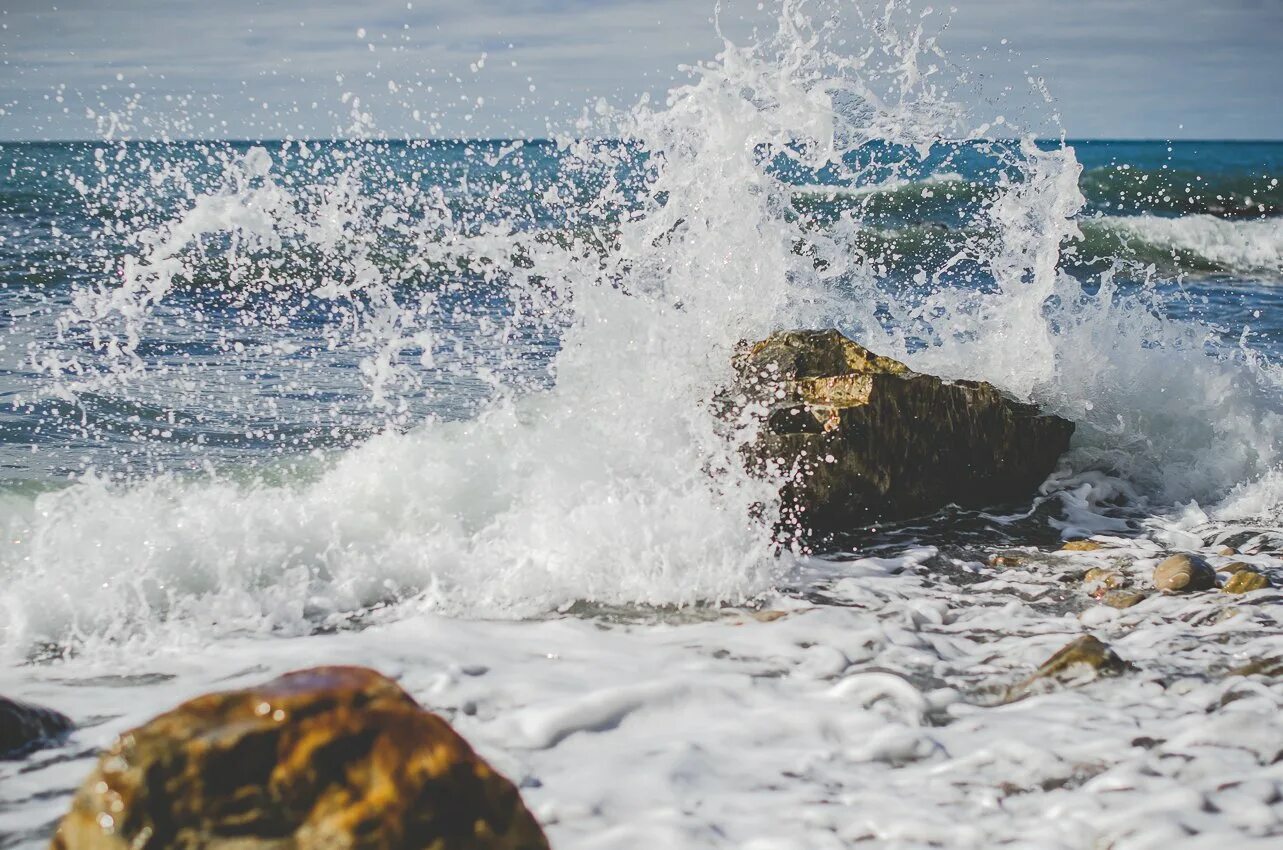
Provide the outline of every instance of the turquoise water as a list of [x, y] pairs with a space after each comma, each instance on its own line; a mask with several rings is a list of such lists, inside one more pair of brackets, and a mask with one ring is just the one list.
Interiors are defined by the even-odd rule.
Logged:
[[[408, 196], [439, 197], [450, 223], [433, 226], [458, 238], [499, 226], [563, 243], [582, 237], [608, 245], [621, 219], [640, 208], [652, 162], [636, 147], [608, 142], [615, 173], [584, 169], [582, 161], [549, 142], [449, 142], [314, 143], [309, 147], [267, 143], [279, 186], [300, 191], [339, 178], [358, 181], [367, 207], [396, 210], [396, 224], [365, 221], [376, 243], [368, 259], [405, 304], [431, 292], [436, 300], [421, 321], [438, 327], [430, 368], [416, 361], [420, 351], [397, 355], [419, 375], [390, 402], [373, 403], [359, 369], [365, 351], [348, 333], [369, 303], [306, 298], [320, 280], [352, 278], [351, 258], [304, 243], [238, 247], [234, 233], [208, 233], [184, 248], [185, 266], [175, 288], [149, 315], [146, 334], [133, 353], [149, 376], [128, 386], [49, 395], [70, 377], [36, 367], [41, 358], [81, 356], [73, 376], [120, 367], [98, 361], [86, 326], [60, 327], [76, 292], [118, 285], [124, 259], [146, 249], [138, 240], [182, 216], [199, 194], [228, 191], [227, 164], [251, 150], [251, 144], [8, 144], [0, 146], [0, 318], [6, 330], [0, 353], [0, 486], [44, 488], [91, 469], [110, 476], [142, 476], [215, 464], [249, 468], [354, 443], [387, 427], [473, 416], [500, 385], [522, 390], [547, 386], [559, 338], [556, 323], [519, 316], [507, 294], [512, 268], [496, 270], [426, 262], [403, 228], [423, 226], [430, 207], [406, 201]], [[1248, 335], [1252, 349], [1271, 361], [1283, 354], [1283, 217], [1283, 143], [1071, 141], [1086, 203], [1077, 217], [1082, 237], [1065, 241], [1060, 265], [1093, 293], [1104, 271], [1169, 315], [1199, 323], [1229, 342]], [[993, 288], [992, 271], [967, 248], [993, 238], [982, 215], [1007, 181], [1023, 179], [1011, 144], [937, 145], [922, 159], [901, 147], [873, 143], [846, 154], [858, 180], [793, 167], [787, 157], [761, 148], [758, 155], [798, 189], [788, 213], [821, 230], [846, 217], [861, 223], [856, 245], [884, 270], [879, 284], [889, 298], [908, 304], [942, 288]], [[609, 204], [590, 203], [608, 178], [621, 181]], [[509, 329], [498, 351], [486, 329], [496, 322]]]

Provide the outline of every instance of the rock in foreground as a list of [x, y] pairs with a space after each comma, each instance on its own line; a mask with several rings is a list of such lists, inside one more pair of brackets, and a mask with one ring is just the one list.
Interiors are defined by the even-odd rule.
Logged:
[[0, 697], [0, 758], [13, 758], [22, 756], [48, 742], [55, 741], [72, 729], [74, 725], [70, 719], [58, 712], [31, 704]]
[[737, 358], [737, 392], [745, 402], [762, 402], [767, 408], [765, 431], [753, 454], [757, 464], [789, 474], [783, 495], [783, 525], [820, 533], [848, 530], [868, 520], [904, 518], [931, 512], [951, 503], [975, 508], [1029, 497], [1054, 468], [1074, 432], [1072, 422], [1040, 413], [1036, 407], [1009, 399], [988, 382], [948, 381], [914, 372], [896, 360], [875, 355], [835, 330], [780, 332], [743, 350]]
[[395, 682], [364, 668], [330, 667], [291, 673], [258, 688], [202, 696], [121, 736], [83, 785], [54, 837], [53, 850], [322, 850], [547, 850], [546, 840], [512, 784], [492, 770], [444, 720], [423, 710]]

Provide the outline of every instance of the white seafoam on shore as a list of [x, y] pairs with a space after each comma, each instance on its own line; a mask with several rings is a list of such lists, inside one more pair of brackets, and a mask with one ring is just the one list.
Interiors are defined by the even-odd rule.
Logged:
[[[892, 846], [1159, 846], [1189, 838], [1245, 846], [1279, 828], [1281, 777], [1272, 725], [1283, 702], [1278, 687], [1247, 679], [1203, 679], [1207, 669], [1280, 651], [1276, 596], [1160, 598], [1124, 613], [1058, 604], [1056, 569], [987, 573], [977, 564], [954, 564], [980, 584], [937, 578], [929, 547], [850, 563], [772, 557], [765, 528], [745, 518], [773, 485], [743, 477], [704, 403], [727, 376], [733, 343], [784, 326], [839, 322], [874, 348], [948, 377], [983, 377], [1083, 422], [1062, 497], [1081, 530], [1112, 527], [1092, 503], [1126, 486], [1154, 505], [1153, 537], [1189, 546], [1205, 516], [1164, 506], [1193, 499], [1277, 511], [1267, 472], [1279, 462], [1278, 374], [1243, 352], [1208, 351], [1201, 329], [1163, 320], [1109, 288], [1090, 300], [1056, 263], [1081, 202], [1072, 152], [1025, 149], [1025, 175], [985, 214], [1002, 235], [987, 255], [999, 292], [943, 291], [925, 305], [888, 305], [900, 325], [933, 315], [938, 345], [915, 353], [874, 317], [873, 270], [843, 248], [857, 222], [806, 235], [829, 264], [824, 274], [792, 249], [801, 232], [781, 214], [790, 189], [763, 172], [753, 146], [815, 140], [801, 155], [818, 167], [863, 137], [921, 145], [958, 132], [951, 109], [907, 71], [870, 117], [841, 109], [844, 98], [870, 94], [871, 73], [813, 43], [800, 5], [786, 3], [776, 43], [726, 52], [661, 109], [620, 115], [616, 129], [665, 154], [657, 189], [671, 200], [626, 226], [605, 275], [593, 257], [535, 245], [535, 270], [572, 298], [553, 391], [497, 404], [477, 419], [373, 438], [306, 482], [283, 486], [156, 480], [123, 488], [89, 482], [13, 507], [12, 547], [0, 556], [3, 644], [12, 662], [44, 642], [75, 644], [82, 655], [53, 665], [5, 668], [0, 690], [108, 721], [79, 731], [70, 748], [97, 744], [182, 697], [317, 662], [360, 661], [395, 673], [519, 781], [559, 847], [691, 846], [838, 847], [869, 836]], [[1012, 682], [1085, 627], [1110, 640], [1141, 672], [1083, 690], [1046, 694], [1003, 708], [985, 707], [984, 684]], [[575, 618], [502, 622], [439, 616], [535, 617], [580, 599], [623, 606], [759, 596], [769, 605], [809, 609], [777, 622], [609, 625]], [[38, 796], [74, 785], [87, 769], [84, 757], [23, 773], [5, 766], [0, 831], [23, 833], [25, 847], [66, 802]], [[201, 208], [175, 231], [314, 232], [321, 248], [351, 237], [331, 219], [282, 223], [260, 213], [284, 191], [272, 186]], [[138, 322], [166, 289], [172, 254], [159, 236], [157, 250], [124, 288], [80, 307]], [[266, 639], [242, 632], [306, 633], [327, 616], [406, 596], [363, 633]], [[894, 67], [918, 71], [912, 29], [881, 44]], [[1141, 576], [1158, 544], [1144, 541], [1123, 552]], [[823, 599], [768, 595], [780, 579]], [[175, 675], [166, 681], [110, 679], [122, 673]], [[376, 388], [388, 363], [373, 356], [370, 373]], [[245, 167], [261, 176], [266, 163], [257, 152]], [[1125, 481], [1082, 470], [1113, 467]], [[1110, 556], [1064, 556], [1080, 566]]]

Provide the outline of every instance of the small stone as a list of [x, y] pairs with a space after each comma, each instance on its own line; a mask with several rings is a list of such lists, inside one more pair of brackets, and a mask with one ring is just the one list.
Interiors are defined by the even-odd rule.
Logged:
[[1238, 554], [1238, 550], [1234, 547], [1230, 546], [1225, 546], [1218, 550], [1217, 554], [1221, 556], [1233, 556]]
[[1008, 701], [1026, 696], [1041, 683], [1072, 683], [1083, 678], [1121, 675], [1130, 666], [1106, 644], [1093, 636], [1086, 635], [1072, 641], [1054, 654], [1045, 662], [1026, 680], [1008, 689], [1007, 696]]
[[51, 709], [23, 702], [0, 697], [0, 758], [14, 758], [22, 756], [45, 745], [55, 742], [75, 726], [69, 718]]
[[1232, 594], [1243, 594], [1268, 588], [1272, 586], [1268, 577], [1258, 572], [1245, 569], [1234, 573], [1222, 588], [1222, 592]]
[[1158, 564], [1154, 571], [1153, 578], [1154, 586], [1159, 589], [1174, 592], [1191, 592], [1213, 589], [1216, 585], [1215, 570], [1204, 560], [1196, 556], [1185, 554], [1177, 554], [1169, 557]]
[[366, 850], [424, 848], [439, 850], [548, 850], [547, 841], [513, 784], [493, 770], [443, 719], [424, 710], [393, 681], [365, 668], [325, 667], [288, 674], [260, 687], [201, 696], [119, 737], [81, 787], [56, 832], [50, 850], [133, 850], [137, 848], [219, 848], [241, 850]]
[[1243, 571], [1256, 572], [1256, 570], [1252, 565], [1239, 561], [1229, 563], [1217, 568], [1217, 572], [1232, 575]]
[[1097, 597], [1101, 603], [1117, 609], [1124, 609], [1132, 607], [1147, 599], [1149, 595], [1142, 591], [1122, 590], [1108, 590]]
[[1072, 551], [1087, 552], [1100, 550], [1106, 548], [1105, 544], [1092, 540], [1085, 539], [1081, 540], [1074, 540], [1066, 542], [1059, 551]]
[[1273, 678], [1283, 675], [1283, 656], [1273, 658], [1263, 658], [1255, 660], [1229, 671], [1229, 675], [1247, 676], [1260, 675], [1269, 678]]
[[1119, 572], [1108, 568], [1095, 567], [1086, 571], [1083, 577], [1084, 584], [1097, 585], [1107, 589], [1116, 589], [1124, 587], [1128, 583], [1126, 577]]
[[988, 561], [989, 565], [997, 567], [1018, 567], [1025, 563], [1025, 559], [1021, 556], [1007, 553], [1009, 554], [996, 554], [991, 556]]

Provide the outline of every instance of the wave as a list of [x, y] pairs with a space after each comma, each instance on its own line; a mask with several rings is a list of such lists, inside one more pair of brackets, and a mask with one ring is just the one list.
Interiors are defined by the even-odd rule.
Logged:
[[[85, 394], [148, 398], [169, 384], [194, 408], [228, 371], [238, 399], [258, 381], [240, 337], [211, 326], [210, 308], [181, 300], [186, 281], [206, 280], [205, 302], [222, 299], [236, 333], [279, 334], [319, 307], [334, 320], [316, 332], [322, 346], [344, 354], [368, 395], [368, 416], [384, 433], [348, 451], [317, 459], [301, 480], [271, 483], [247, 472], [109, 482], [96, 477], [10, 505], [0, 568], [0, 644], [11, 653], [97, 641], [169, 641], [237, 629], [305, 631], [383, 604], [484, 616], [534, 616], [577, 602], [677, 604], [746, 598], [767, 588], [790, 555], [776, 556], [769, 541], [778, 481], [752, 479], [741, 467], [738, 448], [755, 437], [756, 422], [721, 423], [705, 403], [728, 380], [735, 344], [787, 326], [836, 326], [874, 349], [946, 378], [983, 378], [1080, 423], [1070, 465], [1124, 477], [1150, 504], [1215, 503], [1234, 491], [1238, 505], [1277, 505], [1277, 493], [1250, 500], [1241, 492], [1283, 462], [1283, 379], [1250, 350], [1217, 345], [1200, 325], [1162, 319], [1149, 294], [1131, 295], [1104, 279], [1090, 293], [1064, 266], [1064, 248], [1089, 230], [1074, 151], [1023, 142], [983, 151], [1007, 178], [962, 212], [961, 245], [904, 278], [893, 274], [901, 259], [871, 255], [862, 241], [881, 226], [854, 208], [820, 228], [796, 211], [799, 190], [757, 155], [765, 147], [849, 186], [879, 184], [884, 197], [958, 188], [950, 174], [929, 185], [887, 185], [887, 162], [862, 163], [850, 153], [872, 147], [893, 159], [966, 134], [936, 79], [911, 72], [923, 40], [899, 38], [897, 27], [920, 28], [919, 17], [895, 6], [863, 46], [835, 44], [827, 6], [785, 4], [773, 39], [725, 48], [671, 93], [665, 106], [594, 110], [593, 136], [625, 139], [646, 157], [637, 192], [620, 188], [629, 147], [567, 140], [557, 171], [535, 190], [560, 220], [606, 238], [543, 239], [494, 194], [488, 216], [462, 222], [441, 190], [370, 178], [358, 144], [302, 180], [264, 146], [228, 155], [212, 188], [195, 192], [183, 212], [137, 232], [109, 278], [78, 289], [57, 321], [56, 341], [32, 363], [68, 404]], [[442, 371], [488, 388], [487, 402], [467, 421], [407, 418], [410, 400], [431, 390], [424, 377]], [[167, 346], [192, 327], [223, 344], [204, 360], [169, 356]], [[506, 293], [503, 310], [442, 296], [479, 283]], [[542, 374], [521, 371], [531, 335], [557, 340]], [[230, 279], [199, 278], [203, 244], [216, 244]], [[317, 259], [300, 274], [284, 261], [302, 245]], [[406, 288], [404, 279], [440, 269], [436, 287]], [[470, 345], [492, 353], [485, 362], [448, 359]], [[389, 267], [385, 245], [407, 246], [406, 255]], [[243, 298], [247, 273], [263, 298]], [[982, 281], [957, 272], [963, 263], [984, 273]]]
[[1083, 254], [1108, 257], [1120, 257], [1155, 263], [1162, 269], [1173, 266], [1182, 270], [1250, 275], [1263, 273], [1272, 277], [1283, 271], [1283, 219], [1236, 221], [1200, 214], [1173, 218], [1154, 216], [1117, 216], [1086, 220], [1082, 228], [1087, 237], [1082, 248]]

